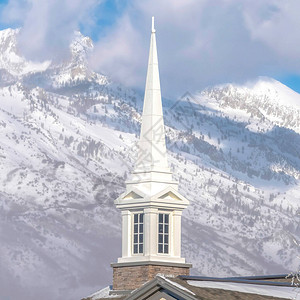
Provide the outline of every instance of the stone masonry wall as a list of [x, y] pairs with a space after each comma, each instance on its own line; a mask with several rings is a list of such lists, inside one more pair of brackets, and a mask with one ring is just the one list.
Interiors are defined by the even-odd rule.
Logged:
[[179, 275], [189, 275], [190, 271], [189, 267], [184, 267], [156, 265], [142, 265], [140, 266], [131, 266], [113, 267], [113, 290], [131, 290], [135, 289], [139, 287], [146, 282], [154, 278], [158, 274], [178, 276]]

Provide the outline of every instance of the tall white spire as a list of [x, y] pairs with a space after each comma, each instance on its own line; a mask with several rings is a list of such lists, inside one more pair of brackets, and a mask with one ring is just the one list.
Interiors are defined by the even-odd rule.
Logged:
[[[122, 211], [122, 257], [118, 258], [118, 263], [113, 265], [115, 273], [120, 274], [124, 271], [126, 266], [145, 265], [145, 276], [149, 279], [151, 275], [147, 266], [154, 265], [165, 266], [161, 269], [161, 273], [172, 274], [172, 268], [182, 268], [180, 272], [190, 267], [181, 256], [181, 213], [189, 204], [188, 200], [178, 192], [178, 183], [172, 180], [172, 174], [168, 168], [165, 137], [159, 75], [154, 21], [152, 17], [152, 23], [149, 58], [144, 100], [141, 130], [138, 153], [138, 158], [130, 180], [126, 182], [126, 191], [115, 200], [116, 207]], [[126, 286], [126, 282], [119, 285], [117, 280], [121, 280], [122, 276], [116, 275], [114, 279], [114, 286]]]
[[145, 90], [143, 111], [138, 157], [135, 168], [135, 172], [169, 172], [166, 152], [165, 137], [161, 96], [158, 62], [155, 31], [154, 24], [154, 17], [152, 17], [152, 25], [149, 56]]

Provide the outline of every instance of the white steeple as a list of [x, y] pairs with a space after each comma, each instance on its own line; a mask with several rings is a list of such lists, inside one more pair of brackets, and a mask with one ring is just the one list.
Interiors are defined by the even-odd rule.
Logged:
[[154, 17], [152, 17], [152, 25], [148, 66], [145, 91], [141, 130], [138, 152], [138, 156], [134, 170], [131, 175], [131, 180], [126, 183], [126, 191], [115, 200], [115, 204], [122, 212], [122, 257], [118, 259], [118, 264], [126, 263], [157, 262], [184, 264], [186, 259], [181, 258], [181, 214], [183, 209], [187, 207], [190, 202], [178, 192], [178, 183], [172, 180], [172, 174], [168, 166], [165, 137], [158, 64], [155, 29], [154, 26]]
[[176, 184], [172, 180], [172, 175], [168, 166], [167, 155], [165, 140], [165, 131], [164, 127], [161, 94], [159, 74], [158, 61], [156, 42], [156, 37], [154, 25], [154, 17], [152, 17], [152, 25], [149, 54], [147, 76], [146, 81], [141, 129], [138, 154], [134, 170], [132, 174], [132, 183], [140, 182], [140, 188], [146, 188], [148, 193], [155, 193], [161, 186], [156, 183], [161, 182], [172, 185]]
[[143, 111], [138, 158], [135, 170], [136, 172], [140, 171], [144, 172], [151, 171], [169, 171], [166, 153], [165, 136], [162, 106], [159, 73], [155, 31], [154, 26], [154, 17], [152, 17], [152, 26], [149, 55], [147, 76], [145, 90]]

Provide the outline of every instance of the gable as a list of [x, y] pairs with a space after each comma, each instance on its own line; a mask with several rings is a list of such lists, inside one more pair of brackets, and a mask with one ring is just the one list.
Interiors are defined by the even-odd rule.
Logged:
[[164, 203], [164, 205], [169, 205], [169, 206], [173, 205], [174, 209], [177, 205], [178, 208], [186, 208], [187, 205], [189, 205], [189, 201], [181, 194], [175, 189], [173, 187], [169, 186], [168, 186], [163, 190], [162, 190], [158, 193], [152, 196], [151, 199], [156, 202], [160, 203]]
[[178, 298], [171, 295], [164, 290], [160, 290], [158, 291], [152, 295], [147, 297], [148, 300], [173, 300], [184, 299], [182, 298]]
[[159, 199], [165, 199], [176, 200], [180, 201], [181, 199], [172, 192], [170, 191], [166, 193], [159, 197]]
[[184, 298], [176, 293], [173, 292], [175, 291], [171, 291], [160, 286], [157, 286], [153, 289], [151, 289], [139, 296], [130, 298], [129, 296], [129, 299], [140, 300], [146, 300], [144, 299], [151, 300], [184, 300], [187, 298]]
[[144, 198], [142, 196], [133, 191], [130, 192], [122, 198], [125, 200], [136, 199], [139, 199]]
[[146, 300], [144, 299], [151, 300], [196, 300], [197, 298], [193, 296], [194, 294], [193, 292], [179, 284], [173, 282], [169, 279], [157, 275], [153, 280], [149, 281], [143, 285], [139, 288], [135, 290], [125, 299], [130, 300]]

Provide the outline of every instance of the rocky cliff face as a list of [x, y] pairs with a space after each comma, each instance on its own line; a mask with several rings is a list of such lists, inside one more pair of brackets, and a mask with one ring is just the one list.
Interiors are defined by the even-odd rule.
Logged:
[[[124, 183], [134, 163], [141, 118], [142, 95], [115, 83], [105, 76], [92, 71], [87, 62], [87, 55], [93, 48], [91, 40], [77, 32], [70, 47], [70, 56], [62, 63], [45, 62], [37, 64], [26, 60], [18, 50], [17, 43], [18, 29], [0, 31], [0, 258], [0, 298], [46, 299], [77, 299], [111, 282], [110, 262], [114, 262], [121, 252], [120, 216], [112, 201], [125, 189]], [[300, 173], [300, 96], [275, 80], [260, 77], [256, 82], [244, 86], [226, 85], [209, 88], [194, 95], [187, 94], [178, 101], [165, 100], [164, 110], [169, 160], [182, 192], [192, 203], [183, 216], [183, 254], [194, 266], [193, 273], [214, 276], [249, 275], [288, 272], [297, 268], [299, 249], [294, 242], [300, 239], [299, 215]]]

